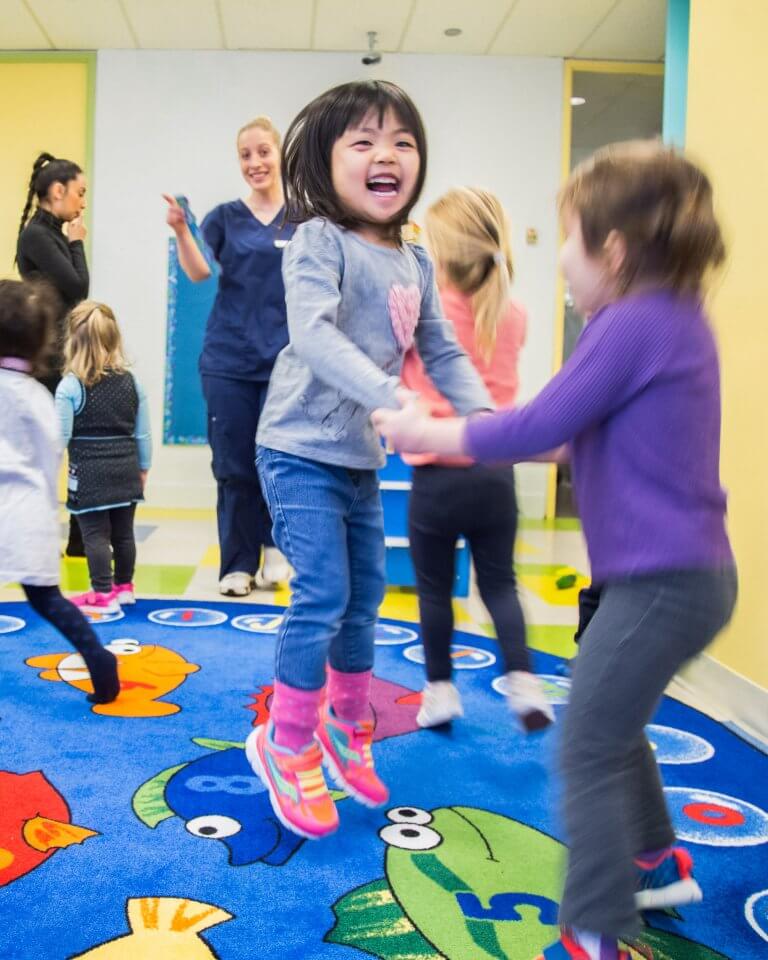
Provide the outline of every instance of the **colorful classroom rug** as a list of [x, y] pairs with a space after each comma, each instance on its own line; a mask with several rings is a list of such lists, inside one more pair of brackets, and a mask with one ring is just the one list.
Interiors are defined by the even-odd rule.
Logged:
[[[392, 789], [388, 807], [372, 811], [340, 796], [340, 831], [321, 842], [302, 841], [279, 826], [241, 748], [249, 730], [269, 714], [274, 636], [283, 611], [279, 607], [141, 601], [118, 619], [104, 618], [95, 628], [119, 657], [122, 693], [113, 705], [91, 707], [84, 698], [89, 685], [78, 657], [22, 603], [0, 603], [0, 956], [5, 960], [178, 960], [288, 958], [412, 960], [531, 960], [554, 936], [564, 854], [557, 813], [556, 729], [529, 739], [517, 732], [505, 704], [493, 640], [457, 633], [453, 658], [467, 716], [445, 732], [419, 731], [415, 724], [423, 657], [416, 625], [383, 620], [378, 626], [376, 678], [372, 694], [378, 769]], [[766, 960], [768, 947], [768, 756], [727, 728], [674, 700], [665, 699], [650, 729], [680, 836], [692, 851], [706, 900], [675, 915], [649, 914], [643, 940], [661, 960]], [[558, 674], [559, 659], [539, 652], [534, 659], [555, 705], [566, 703], [569, 682]]]

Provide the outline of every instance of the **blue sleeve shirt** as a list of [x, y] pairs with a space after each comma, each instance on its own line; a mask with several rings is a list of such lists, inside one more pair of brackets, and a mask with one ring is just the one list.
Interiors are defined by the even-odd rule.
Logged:
[[203, 220], [202, 231], [208, 250], [220, 267], [217, 295], [208, 320], [200, 363], [200, 373], [247, 380], [265, 381], [269, 379], [277, 355], [288, 342], [285, 295], [282, 273], [283, 249], [296, 228], [290, 224], [283, 225], [284, 209], [280, 210], [272, 222], [267, 225], [258, 220], [241, 199], [215, 207]]

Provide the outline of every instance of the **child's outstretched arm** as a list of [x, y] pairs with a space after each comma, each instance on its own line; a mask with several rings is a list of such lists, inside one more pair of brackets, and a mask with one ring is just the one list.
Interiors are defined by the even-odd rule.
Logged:
[[635, 309], [631, 301], [617, 303], [605, 309], [591, 321], [566, 364], [531, 402], [521, 407], [464, 419], [433, 420], [411, 402], [399, 412], [376, 411], [373, 423], [396, 449], [406, 452], [432, 451], [443, 455], [466, 454], [481, 462], [501, 462], [525, 460], [560, 447], [591, 425], [604, 419], [650, 382], [669, 352], [674, 334], [666, 318]]
[[396, 394], [399, 380], [383, 371], [337, 327], [343, 262], [342, 253], [335, 239], [322, 222], [311, 221], [303, 225], [286, 249], [283, 260], [288, 326], [291, 346], [297, 355], [312, 371], [314, 375], [369, 411], [380, 407], [398, 409]]

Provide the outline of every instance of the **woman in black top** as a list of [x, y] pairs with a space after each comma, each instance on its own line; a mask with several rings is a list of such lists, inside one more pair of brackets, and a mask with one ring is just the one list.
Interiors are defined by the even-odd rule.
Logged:
[[[19, 230], [16, 261], [23, 279], [45, 279], [55, 288], [61, 301], [58, 329], [58, 340], [51, 361], [51, 373], [41, 380], [53, 394], [61, 376], [66, 319], [68, 313], [75, 305], [88, 296], [89, 276], [83, 243], [86, 233], [82, 215], [85, 208], [86, 181], [81, 168], [71, 161], [54, 158], [51, 154], [41, 153], [35, 161]], [[35, 197], [38, 205], [30, 219], [30, 214]], [[66, 236], [61, 228], [66, 223]]]
[[[35, 160], [19, 229], [16, 262], [23, 280], [42, 279], [54, 287], [62, 303], [57, 319], [56, 340], [47, 364], [49, 369], [39, 380], [54, 394], [61, 377], [67, 317], [70, 310], [89, 295], [89, 276], [84, 247], [86, 232], [82, 214], [85, 209], [86, 182], [81, 168], [70, 160], [58, 159], [47, 153], [41, 153]], [[71, 515], [68, 544], [65, 552], [70, 556], [84, 556], [82, 538], [76, 520]], [[31, 218], [30, 213], [36, 197], [37, 206]], [[66, 222], [66, 235], [62, 230]]]

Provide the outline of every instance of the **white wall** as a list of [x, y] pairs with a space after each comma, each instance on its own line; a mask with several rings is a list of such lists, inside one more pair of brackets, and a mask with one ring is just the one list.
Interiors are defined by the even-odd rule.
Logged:
[[[216, 502], [207, 448], [162, 446], [162, 429], [166, 320], [167, 239], [162, 192], [186, 193], [198, 218], [215, 204], [247, 193], [235, 156], [236, 129], [259, 112], [269, 114], [282, 132], [303, 104], [331, 85], [365, 76], [391, 80], [405, 87], [422, 113], [428, 133], [429, 161], [426, 189], [415, 217], [444, 190], [459, 184], [483, 186], [498, 193], [513, 219], [517, 280], [515, 294], [527, 306], [531, 320], [529, 341], [522, 360], [522, 396], [527, 399], [551, 374], [557, 229], [555, 203], [560, 167], [562, 62], [554, 59], [493, 58], [387, 55], [379, 68], [362, 68], [358, 54], [132, 51], [100, 51], [98, 57], [94, 169], [91, 173], [93, 222], [92, 295], [112, 305], [121, 321], [136, 369], [149, 394], [156, 443], [147, 499], [156, 505], [208, 506]], [[541, 513], [544, 495], [543, 468], [533, 466], [520, 471], [521, 502], [527, 513]], [[532, 226], [539, 232], [538, 246], [525, 246], [525, 230]]]

